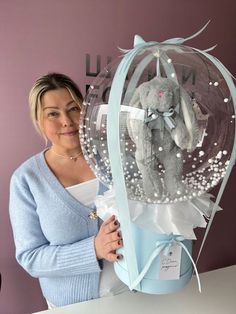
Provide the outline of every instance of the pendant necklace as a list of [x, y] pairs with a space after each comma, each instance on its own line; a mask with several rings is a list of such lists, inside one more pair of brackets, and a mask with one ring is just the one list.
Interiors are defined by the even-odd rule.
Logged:
[[82, 151], [80, 151], [77, 155], [73, 156], [67, 156], [59, 154], [53, 150], [52, 146], [51, 149], [51, 151], [56, 155], [60, 157], [66, 158], [71, 160], [76, 161], [78, 157], [82, 155]]

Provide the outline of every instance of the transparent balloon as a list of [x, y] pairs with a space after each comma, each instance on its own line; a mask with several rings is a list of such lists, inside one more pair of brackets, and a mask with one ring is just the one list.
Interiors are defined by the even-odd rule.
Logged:
[[[120, 106], [120, 146], [117, 150], [117, 154], [121, 154], [124, 177], [129, 199], [152, 203], [170, 203], [192, 199], [207, 192], [217, 185], [224, 176], [230, 159], [234, 141], [235, 125], [235, 112], [229, 89], [222, 74], [210, 60], [202, 54], [189, 47], [163, 44], [156, 44], [142, 50], [134, 59], [128, 71], [123, 90], [122, 99]], [[113, 184], [107, 141], [107, 122], [108, 102], [113, 79], [121, 59], [120, 58], [106, 67], [98, 76], [89, 89], [82, 110], [80, 128], [80, 138], [85, 157], [98, 178], [108, 187], [112, 188]], [[153, 82], [155, 86], [152, 97], [158, 97], [168, 101], [168, 97], [173, 97], [173, 90], [177, 87], [179, 96], [168, 112], [159, 108], [153, 111], [155, 104], [149, 103], [143, 87], [148, 86]], [[194, 131], [188, 136], [192, 141], [194, 145], [183, 145], [184, 141], [188, 141], [184, 132], [176, 135], [178, 123], [189, 130]], [[188, 107], [192, 110], [185, 122], [184, 116], [185, 108], [181, 108], [181, 102], [188, 102]], [[166, 79], [172, 88], [168, 91], [161, 85]], [[195, 118], [195, 126], [190, 118], [192, 114]], [[145, 99], [136, 101], [140, 95]]]

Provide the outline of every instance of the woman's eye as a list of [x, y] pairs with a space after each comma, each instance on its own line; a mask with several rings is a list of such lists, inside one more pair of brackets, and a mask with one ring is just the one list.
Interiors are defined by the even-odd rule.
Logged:
[[69, 111], [74, 112], [79, 112], [80, 110], [81, 109], [77, 106], [73, 106], [75, 107], [71, 107], [69, 110]]
[[50, 112], [46, 115], [49, 117], [57, 117], [58, 116], [58, 112]]

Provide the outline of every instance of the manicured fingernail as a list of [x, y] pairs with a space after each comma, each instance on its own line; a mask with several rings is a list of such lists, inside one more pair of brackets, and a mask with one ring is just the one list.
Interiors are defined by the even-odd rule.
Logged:
[[118, 231], [117, 233], [118, 237], [121, 237], [121, 231]]
[[119, 239], [118, 241], [118, 245], [121, 245], [121, 241]]
[[118, 255], [117, 258], [119, 260], [123, 258], [123, 256], [122, 255]]
[[116, 225], [118, 225], [118, 221], [116, 220], [115, 219], [114, 225], [118, 226]]

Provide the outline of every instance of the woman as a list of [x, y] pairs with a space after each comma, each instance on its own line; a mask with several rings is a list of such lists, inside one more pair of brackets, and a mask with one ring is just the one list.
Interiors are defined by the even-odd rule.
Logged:
[[56, 73], [51, 73], [38, 79], [31, 90], [29, 99], [32, 121], [37, 130], [46, 140], [51, 142], [51, 147], [32, 157], [22, 164], [14, 173], [11, 180], [10, 193], [10, 215], [16, 248], [16, 259], [24, 269], [34, 277], [39, 277], [42, 292], [48, 303], [54, 306], [60, 306], [83, 301], [118, 292], [123, 286], [114, 273], [111, 262], [117, 261], [121, 256], [115, 252], [123, 245], [118, 220], [113, 216], [101, 224], [94, 214], [94, 208], [93, 201], [97, 194], [104, 193], [105, 187], [98, 182], [83, 156], [78, 135], [82, 96], [78, 87], [69, 77]]

